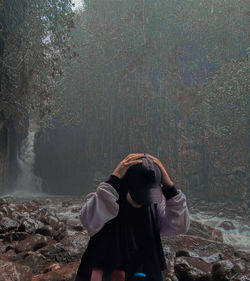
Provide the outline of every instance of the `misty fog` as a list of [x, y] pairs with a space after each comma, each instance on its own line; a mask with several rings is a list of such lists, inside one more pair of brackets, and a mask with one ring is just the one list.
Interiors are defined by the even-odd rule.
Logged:
[[[0, 211], [0, 254], [5, 256], [11, 250], [9, 261], [26, 264], [13, 256], [24, 251], [20, 246], [13, 246], [12, 242], [22, 240], [35, 233], [52, 237], [59, 242], [68, 235], [58, 235], [69, 229], [76, 232], [72, 237], [87, 235], [79, 220], [79, 213], [88, 193], [95, 191], [99, 183], [106, 181], [120, 162], [128, 155], [134, 153], [147, 153], [159, 159], [177, 188], [185, 193], [192, 223], [187, 235], [205, 239], [197, 247], [200, 256], [207, 256], [220, 252], [227, 258], [236, 252], [241, 264], [226, 280], [250, 280], [250, 239], [249, 112], [249, 56], [250, 52], [249, 35], [249, 1], [197, 0], [73, 0], [0, 0]], [[41, 208], [47, 209], [58, 221], [56, 226], [48, 220], [43, 224], [51, 226], [53, 230], [30, 230], [30, 226], [17, 226], [18, 211], [31, 213], [25, 217], [31, 226], [35, 217], [42, 214]], [[80, 242], [77, 254], [49, 261], [60, 263], [78, 262], [86, 243], [82, 246]], [[32, 269], [32, 275], [46, 274], [45, 269]], [[164, 240], [166, 244], [180, 250], [180, 244]], [[52, 255], [42, 253], [48, 262]], [[76, 272], [75, 264], [69, 270]], [[231, 248], [224, 249], [219, 243]], [[65, 226], [59, 225], [64, 220]], [[25, 263], [32, 268], [32, 263]]]

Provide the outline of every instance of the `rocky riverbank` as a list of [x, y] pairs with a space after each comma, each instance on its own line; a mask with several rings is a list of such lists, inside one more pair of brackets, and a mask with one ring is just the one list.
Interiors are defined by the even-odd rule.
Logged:
[[[10, 197], [0, 198], [0, 281], [73, 281], [83, 252], [87, 245], [89, 236], [80, 223], [79, 214], [85, 198], [67, 197], [57, 197], [26, 199], [17, 199]], [[250, 280], [250, 246], [247, 239], [241, 244], [234, 243], [234, 245], [224, 241], [227, 233], [237, 228], [235, 219], [248, 230], [249, 226], [249, 207], [247, 203], [234, 207], [232, 202], [222, 203], [209, 203], [192, 200], [188, 203], [191, 217], [191, 223], [189, 231], [184, 234], [171, 237], [161, 237], [168, 265], [168, 271], [164, 272], [164, 281], [222, 281], [226, 280], [245, 281]], [[207, 213], [202, 218], [201, 213]], [[240, 236], [243, 240], [244, 236]]]

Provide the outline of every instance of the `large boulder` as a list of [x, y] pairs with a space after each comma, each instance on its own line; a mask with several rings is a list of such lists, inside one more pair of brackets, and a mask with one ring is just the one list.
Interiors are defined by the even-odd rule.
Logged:
[[10, 261], [29, 266], [32, 270], [33, 274], [37, 274], [45, 272], [44, 271], [44, 267], [47, 262], [46, 258], [40, 253], [38, 252], [26, 251], [28, 252], [23, 252], [18, 254], [14, 256], [9, 259]]
[[190, 220], [190, 227], [187, 233], [185, 234], [189, 235], [198, 236], [207, 239], [215, 240], [216, 241], [223, 242], [223, 235], [221, 231], [212, 227], [199, 222], [194, 220]]
[[0, 234], [0, 238], [3, 239], [4, 242], [21, 241], [28, 238], [31, 235], [26, 232], [10, 232], [8, 233]]
[[201, 256], [209, 256], [220, 251], [226, 258], [234, 255], [234, 247], [228, 244], [208, 239], [202, 238], [197, 236], [193, 236], [184, 234], [178, 234], [180, 235], [172, 236], [164, 236], [162, 237], [162, 241], [163, 245], [170, 247], [176, 252], [180, 250], [190, 250]]
[[38, 222], [40, 221], [35, 221], [34, 219], [30, 218], [23, 218], [21, 222], [20, 230], [23, 232], [26, 232], [32, 234], [42, 225]]
[[217, 281], [232, 280], [236, 273], [235, 266], [230, 260], [221, 260], [223, 261], [219, 261], [213, 265], [211, 272], [212, 277], [212, 281]]
[[57, 217], [52, 215], [47, 215], [49, 216], [46, 216], [42, 218], [41, 217], [41, 221], [46, 225], [50, 225], [54, 230], [64, 229], [64, 225], [63, 222], [60, 221]]
[[20, 241], [19, 242], [16, 247], [15, 249], [17, 253], [27, 251], [35, 251], [39, 249], [48, 245], [52, 245], [56, 243], [55, 242], [52, 238], [38, 234], [33, 234], [35, 235], [31, 236], [24, 240]]
[[211, 264], [205, 262], [199, 259], [191, 257], [179, 257], [177, 258], [176, 258], [174, 267], [175, 273], [179, 281], [197, 281], [201, 280], [206, 281], [210, 281], [210, 272], [212, 267]]
[[81, 232], [68, 230], [63, 233], [64, 238], [58, 243], [69, 255], [72, 259], [73, 260], [80, 258], [87, 246], [89, 238], [86, 233], [87, 232]]
[[63, 247], [63, 246], [58, 243], [53, 245], [48, 245], [38, 250], [39, 253], [46, 257], [47, 262], [62, 262], [67, 263], [72, 259], [69, 254]]
[[27, 266], [21, 265], [20, 264], [7, 261], [0, 260], [0, 281], [31, 281], [33, 276], [31, 269]]
[[74, 281], [79, 264], [79, 262], [75, 262], [67, 265], [63, 265], [60, 268], [53, 271], [48, 272], [48, 273], [37, 275], [33, 277], [32, 281]]

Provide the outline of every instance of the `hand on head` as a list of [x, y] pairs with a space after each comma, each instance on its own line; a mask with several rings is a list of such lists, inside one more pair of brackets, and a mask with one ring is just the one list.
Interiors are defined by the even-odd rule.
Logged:
[[136, 154], [129, 154], [126, 158], [121, 161], [115, 169], [112, 174], [116, 176], [121, 179], [124, 177], [129, 167], [136, 164], [141, 163], [142, 163], [142, 160], [135, 160], [145, 155], [142, 153], [138, 153]]
[[149, 157], [158, 165], [161, 171], [162, 176], [161, 181], [162, 185], [166, 185], [166, 184], [171, 186], [173, 185], [173, 181], [170, 178], [168, 174], [160, 160], [153, 156], [149, 154], [145, 154]]
[[[135, 153], [133, 154], [129, 154], [126, 158], [121, 161], [115, 169], [112, 174], [116, 176], [121, 179], [124, 177], [129, 167], [136, 164], [141, 163], [142, 163], [142, 160], [140, 158], [139, 160], [137, 159], [145, 155], [144, 153]], [[167, 184], [171, 186], [173, 183], [170, 178], [168, 174], [165, 169], [160, 160], [153, 156], [149, 154], [146, 154], [146, 156], [150, 157], [153, 161], [156, 165], [157, 164], [161, 171], [162, 176], [161, 181], [162, 185], [166, 185]]]

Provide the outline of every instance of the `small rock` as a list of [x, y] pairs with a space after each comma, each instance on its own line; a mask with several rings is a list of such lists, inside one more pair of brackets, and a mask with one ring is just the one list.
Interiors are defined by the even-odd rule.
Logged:
[[44, 225], [43, 227], [37, 229], [36, 232], [37, 233], [42, 234], [40, 235], [51, 236], [52, 238], [53, 234], [53, 230], [52, 226], [48, 225]]
[[176, 257], [183, 256], [191, 257], [200, 258], [200, 256], [193, 251], [184, 250], [180, 250], [176, 252]]
[[49, 225], [53, 227], [52, 228], [55, 230], [58, 230], [63, 224], [63, 223], [58, 221], [60, 220], [54, 216], [50, 215], [47, 215], [49, 216], [45, 216], [44, 218], [41, 218], [41, 220], [45, 225]]
[[71, 211], [73, 213], [79, 213], [81, 211], [81, 207], [74, 207], [76, 208], [72, 208]]
[[6, 246], [3, 242], [3, 240], [0, 240], [0, 254], [4, 253], [6, 248]]
[[250, 252], [248, 252], [237, 250], [239, 251], [234, 252], [234, 255], [237, 257], [239, 257], [247, 262], [250, 262]]
[[33, 199], [32, 201], [31, 199], [31, 204], [37, 205], [41, 206], [39, 205], [42, 205], [42, 202], [38, 201], [40, 200]]
[[170, 258], [171, 258], [171, 257], [173, 253], [172, 249], [170, 247], [164, 246], [163, 245], [163, 250], [165, 257]]
[[226, 230], [230, 230], [235, 229], [235, 228], [234, 224], [230, 221], [222, 221], [224, 222], [220, 223], [219, 227], [221, 227], [225, 229]]
[[243, 202], [241, 206], [241, 207], [243, 210], [244, 211], [248, 211], [249, 208], [247, 203], [245, 202]]
[[0, 206], [6, 204], [7, 204], [7, 200], [3, 198], [0, 198]]
[[4, 233], [12, 230], [17, 230], [19, 226], [19, 223], [16, 221], [8, 217], [2, 217], [0, 221], [0, 233]]
[[67, 201], [68, 202], [62, 202], [62, 207], [70, 207], [68, 206], [72, 205], [72, 203]]
[[45, 203], [48, 204], [52, 203], [52, 200], [51, 199], [47, 199], [46, 198]]
[[238, 275], [234, 280], [235, 281], [250, 281], [250, 274], [240, 274], [242, 275]]
[[34, 220], [30, 218], [26, 219], [23, 219], [21, 223], [20, 229], [24, 232], [31, 233], [29, 234], [35, 233], [36, 229], [38, 229], [38, 223]]
[[77, 224], [79, 225], [76, 225], [72, 227], [74, 229], [72, 230], [81, 231], [83, 230], [83, 226], [81, 224]]
[[211, 272], [212, 277], [212, 281], [219, 281], [230, 280], [234, 273], [233, 271], [234, 265], [231, 261], [227, 260], [223, 260], [219, 261], [214, 264], [213, 264]]

